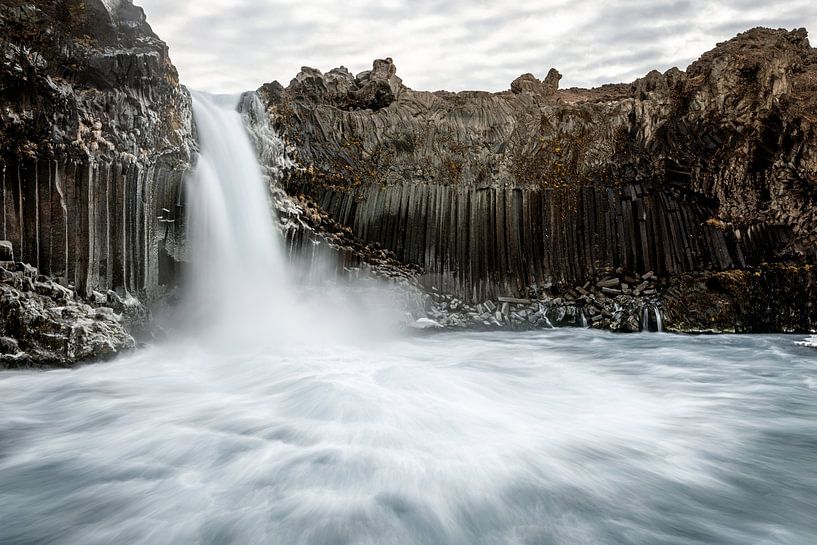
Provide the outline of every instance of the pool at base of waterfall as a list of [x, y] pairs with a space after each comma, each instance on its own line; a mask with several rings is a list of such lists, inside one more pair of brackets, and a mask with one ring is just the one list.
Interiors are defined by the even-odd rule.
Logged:
[[52, 543], [81, 544], [505, 544], [808, 544], [817, 536], [817, 360], [813, 349], [796, 345], [792, 336], [678, 336], [659, 334], [618, 335], [581, 329], [558, 329], [541, 332], [437, 333], [354, 344], [325, 340], [317, 330], [312, 343], [245, 344], [182, 340], [141, 350], [109, 363], [69, 370], [0, 373], [0, 544], [13, 545]]

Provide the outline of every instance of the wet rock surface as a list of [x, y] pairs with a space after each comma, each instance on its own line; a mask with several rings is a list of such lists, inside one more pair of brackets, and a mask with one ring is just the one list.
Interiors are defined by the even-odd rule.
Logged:
[[117, 301], [116, 293], [111, 292], [110, 296], [101, 296], [93, 305], [83, 301], [74, 289], [65, 287], [38, 273], [37, 269], [27, 264], [3, 261], [0, 265], [0, 353], [0, 368], [12, 368], [69, 366], [86, 361], [105, 359], [135, 347], [135, 341], [125, 328], [122, 315], [108, 305]]
[[619, 332], [664, 331], [661, 295], [667, 282], [651, 271], [639, 276], [619, 269], [614, 271], [601, 271], [597, 277], [580, 285], [555, 284], [551, 282], [542, 287], [529, 289], [525, 297], [501, 296], [474, 304], [463, 301], [449, 294], [438, 293], [432, 289], [428, 314], [440, 327], [490, 329], [535, 329], [559, 327], [579, 327], [601, 329]]
[[[266, 110], [256, 93], [248, 92], [243, 95], [239, 107], [259, 157], [263, 175], [267, 183], [281, 233], [287, 244], [287, 250], [291, 260], [300, 260], [304, 268], [308, 270], [319, 265], [320, 258], [328, 251], [335, 266], [335, 273], [342, 277], [350, 275], [356, 276], [361, 274], [396, 281], [416, 287], [421, 270], [418, 266], [399, 260], [395, 253], [376, 242], [367, 242], [355, 234], [351, 228], [341, 223], [307, 195], [286, 193], [282, 183], [288, 174], [299, 167], [291, 157], [296, 151], [294, 147], [285, 143], [268, 119]], [[384, 74], [389, 74], [388, 65], [382, 68]], [[366, 75], [367, 82], [372, 78]]]

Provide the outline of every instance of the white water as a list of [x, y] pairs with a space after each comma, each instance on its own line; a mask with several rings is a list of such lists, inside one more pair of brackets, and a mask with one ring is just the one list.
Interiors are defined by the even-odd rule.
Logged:
[[195, 106], [202, 146], [200, 169], [191, 184], [194, 273], [190, 319], [197, 317], [198, 331], [109, 363], [70, 370], [0, 374], [0, 542], [4, 545], [55, 544], [287, 544], [419, 544], [688, 545], [807, 544], [817, 535], [817, 369], [811, 348], [796, 347], [784, 336], [677, 337], [665, 335], [613, 335], [585, 329], [561, 329], [527, 333], [450, 333], [410, 338], [389, 338], [330, 290], [305, 302], [283, 261], [252, 150], [231, 103], [197, 94]]
[[817, 348], [817, 335], [813, 335], [801, 341], [798, 341], [797, 344], [799, 345], [813, 348]]
[[237, 98], [216, 96], [193, 92], [193, 105], [200, 150], [194, 175], [187, 185], [189, 238], [193, 264], [189, 277], [190, 292], [187, 297], [194, 316], [200, 317], [199, 325], [206, 325], [222, 333], [233, 334], [263, 318], [269, 304], [274, 303], [291, 310], [293, 290], [285, 272], [280, 239], [275, 230], [266, 185], [262, 178], [256, 155], [236, 108]]
[[645, 305], [642, 309], [641, 326], [641, 330], [645, 332], [650, 331], [650, 319], [649, 310], [652, 308], [654, 318], [657, 332], [663, 332], [663, 320], [660, 309], [657, 306]]
[[150, 348], [111, 363], [68, 371], [0, 374], [0, 543], [6, 545], [53, 544], [376, 544], [739, 545], [752, 543], [798, 545], [812, 544], [817, 528], [817, 369], [812, 348], [794, 347], [790, 337], [615, 335], [584, 329], [558, 329], [532, 333], [450, 333], [393, 341], [375, 349], [314, 343], [278, 348], [257, 343], [218, 352], [188, 344]]
[[[237, 109], [239, 97], [217, 96], [193, 91], [193, 103], [200, 153], [194, 175], [187, 185], [189, 237], [192, 257], [188, 285], [186, 321], [192, 323], [195, 337], [215, 349], [225, 348], [229, 351], [240, 344], [265, 345], [297, 344], [332, 341], [341, 342], [369, 342], [389, 335], [401, 317], [391, 304], [379, 304], [387, 295], [384, 290], [368, 289], [363, 300], [325, 282], [319, 293], [308, 293], [301, 289], [304, 280], [316, 279], [319, 271], [333, 267], [316, 256], [308, 262], [309, 269], [290, 267], [269, 199], [269, 189], [258, 164], [256, 152]], [[264, 146], [264, 153], [284, 153], [281, 146]], [[271, 163], [277, 158], [265, 157]]]

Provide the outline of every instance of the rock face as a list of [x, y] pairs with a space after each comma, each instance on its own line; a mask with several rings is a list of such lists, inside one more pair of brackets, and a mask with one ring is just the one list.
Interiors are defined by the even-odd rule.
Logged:
[[142, 10], [127, 0], [91, 0], [39, 1], [5, 0], [0, 7], [0, 222], [0, 239], [11, 241], [15, 258], [71, 285], [83, 296], [110, 289], [150, 299], [170, 279], [182, 232], [177, 227], [182, 176], [189, 164], [192, 135], [189, 94], [180, 86], [165, 44], [152, 33]]
[[286, 88], [275, 82], [258, 90], [273, 122], [292, 147], [299, 168], [292, 169], [285, 183], [290, 193], [305, 195], [364, 241], [379, 243], [403, 261], [422, 268], [424, 285], [472, 303], [504, 296], [525, 296], [528, 290], [551, 284], [578, 286], [605, 270], [622, 269], [640, 275], [652, 270], [662, 276], [751, 268], [766, 262], [814, 262], [817, 252], [817, 53], [809, 44], [804, 30], [785, 31], [758, 28], [744, 33], [705, 54], [684, 72], [674, 68], [663, 74], [654, 71], [631, 84], [608, 85], [594, 89], [558, 89], [559, 73], [553, 69], [542, 81], [529, 74], [519, 77], [507, 92], [419, 92], [403, 86], [390, 59], [375, 62], [372, 72], [354, 76], [342, 68], [325, 73], [305, 68]]
[[669, 331], [713, 333], [725, 332], [738, 333], [787, 333], [815, 331], [817, 327], [817, 268], [813, 265], [765, 265], [749, 270], [735, 270], [700, 273], [686, 273], [672, 278], [662, 298], [662, 306]]
[[[9, 367], [64, 366], [79, 362], [109, 357], [135, 346], [134, 340], [122, 324], [122, 317], [109, 307], [102, 306], [95, 308], [83, 302], [73, 290], [68, 289], [44, 276], [39, 275], [35, 269], [27, 265], [6, 263], [12, 270], [0, 266], [0, 364], [0, 368]], [[111, 298], [116, 299], [115, 293], [111, 292]]]
[[[544, 78], [523, 74], [505, 92], [420, 92], [404, 86], [392, 59], [375, 60], [371, 70], [354, 75], [342, 67], [323, 73], [307, 66], [285, 87], [274, 81], [242, 100], [290, 245], [309, 248], [323, 242], [342, 254], [341, 268], [355, 268], [364, 261], [385, 276], [426, 287], [430, 314], [443, 325], [501, 327], [580, 325], [624, 331], [655, 328], [662, 311], [668, 329], [683, 331], [796, 331], [815, 328], [813, 264], [817, 259], [817, 55], [803, 31], [759, 29], [748, 31], [704, 54], [685, 71], [654, 72], [634, 82], [591, 89], [559, 89], [560, 73], [552, 68]], [[0, 6], [0, 254], [3, 265], [0, 352], [4, 362], [66, 362], [112, 353], [132, 345], [119, 314], [128, 314], [133, 295], [147, 301], [165, 291], [184, 253], [182, 181], [195, 149], [190, 99], [169, 59], [167, 49], [130, 0], [5, 0]], [[726, 310], [712, 312], [713, 300]]]

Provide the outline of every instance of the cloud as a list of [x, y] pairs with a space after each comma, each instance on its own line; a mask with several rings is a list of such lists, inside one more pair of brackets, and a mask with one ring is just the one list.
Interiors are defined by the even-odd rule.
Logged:
[[184, 83], [194, 88], [220, 92], [236, 92], [259, 87], [262, 83], [277, 80], [285, 84], [306, 64], [325, 71], [342, 64], [355, 73], [370, 68], [373, 59], [392, 56], [405, 83], [412, 88], [430, 90], [503, 90], [521, 73], [530, 72], [542, 77], [552, 65], [563, 74], [562, 86], [591, 86], [616, 81], [630, 81], [653, 69], [684, 68], [702, 53], [740, 31], [756, 26], [795, 28], [802, 27], [817, 31], [817, 4], [811, 0], [726, 0], [722, 1], [688, 0], [653, 1], [645, 0], [351, 0], [200, 0], [193, 2], [169, 2], [165, 0], [136, 0], [146, 11], [150, 25], [171, 47], [171, 55]]

